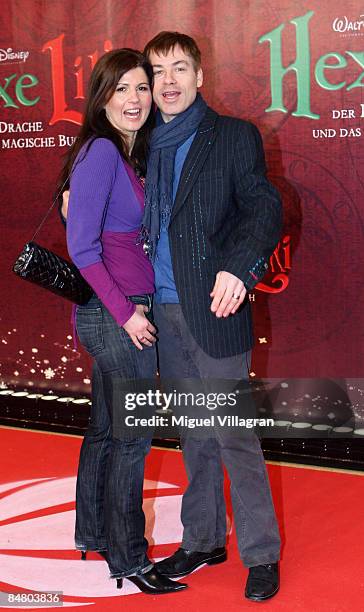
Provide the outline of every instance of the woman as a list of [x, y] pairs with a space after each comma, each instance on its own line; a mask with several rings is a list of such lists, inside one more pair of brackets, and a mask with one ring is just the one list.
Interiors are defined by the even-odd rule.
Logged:
[[142, 493], [145, 455], [150, 451], [150, 437], [116, 437], [113, 432], [112, 407], [113, 382], [117, 379], [154, 379], [156, 370], [155, 331], [149, 314], [153, 289], [153, 271], [149, 261], [137, 239], [143, 211], [143, 188], [137, 174], [144, 175], [148, 138], [151, 129], [152, 79], [151, 67], [139, 52], [128, 49], [120, 49], [108, 53], [99, 59], [91, 75], [83, 123], [79, 136], [69, 154], [63, 173], [63, 183], [70, 174], [70, 195], [67, 219], [67, 243], [70, 256], [96, 293], [87, 304], [76, 308], [76, 328], [80, 340], [95, 361], [94, 368], [97, 384], [93, 391], [93, 406], [90, 424], [81, 449], [76, 496], [76, 548], [81, 550], [84, 559], [87, 550], [99, 551], [106, 558], [111, 574], [120, 589], [125, 576], [143, 591], [156, 594], [180, 590], [186, 587], [159, 574], [147, 557], [147, 542], [144, 537], [145, 519], [142, 509]]

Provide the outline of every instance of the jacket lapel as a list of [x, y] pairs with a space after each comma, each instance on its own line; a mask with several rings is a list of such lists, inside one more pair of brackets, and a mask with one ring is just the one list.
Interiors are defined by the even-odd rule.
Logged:
[[218, 114], [208, 107], [205, 115], [200, 124], [185, 161], [182, 171], [176, 196], [171, 215], [171, 222], [183, 205], [193, 186], [198, 177], [204, 163], [209, 153], [212, 144], [216, 136], [215, 126]]

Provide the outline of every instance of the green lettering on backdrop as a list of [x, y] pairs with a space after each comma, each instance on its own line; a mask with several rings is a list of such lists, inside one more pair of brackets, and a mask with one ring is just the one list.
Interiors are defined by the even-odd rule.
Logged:
[[[30, 74], [25, 74], [20, 76], [15, 82], [15, 86], [14, 88], [16, 101], [25, 106], [33, 106], [40, 100], [40, 96], [36, 96], [35, 98], [31, 99], [25, 96], [24, 90], [36, 86], [39, 82], [38, 78], [34, 75]], [[8, 77], [5, 77], [3, 86], [0, 85], [0, 99], [2, 98], [5, 103], [4, 108], [12, 107], [13, 108], [18, 109], [19, 107], [8, 91], [9, 84], [17, 77], [16, 72]]]
[[5, 78], [5, 82], [4, 87], [0, 86], [0, 99], [1, 97], [5, 101], [4, 108], [10, 107], [15, 108], [19, 108], [15, 102], [14, 102], [10, 96], [7, 91], [7, 89], [11, 81], [17, 76], [16, 73], [15, 73], [10, 76]]
[[[346, 53], [352, 57], [360, 66], [362, 68], [364, 68], [364, 52], [359, 52], [347, 51]], [[364, 73], [362, 72], [356, 80], [352, 84], [348, 86], [347, 91], [357, 87], [363, 87], [364, 85], [362, 81], [363, 77], [364, 77]]]
[[319, 115], [312, 112], [310, 106], [310, 47], [308, 23], [315, 12], [309, 11], [304, 15], [291, 20], [296, 29], [296, 58], [294, 62], [285, 67], [282, 62], [282, 32], [284, 28], [284, 24], [282, 24], [270, 32], [264, 35], [259, 39], [259, 43], [267, 41], [271, 44], [270, 65], [271, 103], [270, 107], [266, 109], [266, 112], [277, 111], [288, 112], [283, 101], [283, 79], [287, 72], [294, 71], [296, 75], [297, 87], [297, 108], [291, 115], [307, 117], [314, 119], [319, 119]]
[[[331, 69], [345, 68], [347, 65], [347, 61], [341, 54], [337, 53], [327, 53], [319, 58], [316, 64], [315, 71], [315, 77], [318, 84], [323, 88], [329, 90], [336, 90], [340, 89], [345, 86], [346, 82], [345, 81], [335, 84], [329, 82], [325, 76], [324, 71], [327, 69]], [[332, 58], [338, 61], [336, 64], [330, 64], [326, 63], [327, 58]]]
[[[16, 84], [15, 89], [16, 96], [18, 100], [22, 105], [27, 106], [33, 106], [40, 100], [40, 96], [38, 96], [32, 100], [27, 99], [23, 93], [23, 89], [34, 87], [39, 82], [36, 76], [31, 74], [23, 74], [18, 80]], [[31, 82], [23, 82], [27, 80]]]

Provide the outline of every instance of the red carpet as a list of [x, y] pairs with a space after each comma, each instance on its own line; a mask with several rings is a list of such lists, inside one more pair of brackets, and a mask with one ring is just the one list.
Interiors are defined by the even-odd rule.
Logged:
[[[0, 428], [2, 477], [0, 483], [0, 555], [2, 591], [64, 591], [64, 607], [74, 608], [91, 604], [93, 611], [114, 610], [190, 610], [197, 611], [266, 609], [271, 611], [300, 612], [323, 612], [362, 611], [364, 607], [364, 528], [363, 523], [364, 475], [290, 466], [268, 465], [276, 508], [284, 541], [281, 568], [282, 586], [278, 595], [269, 602], [258, 604], [243, 599], [243, 588], [247, 573], [239, 559], [233, 530], [228, 546], [229, 560], [220, 566], [203, 568], [185, 579], [191, 587], [186, 592], [156, 597], [141, 594], [131, 583], [121, 591], [117, 591], [115, 581], [109, 580], [106, 563], [93, 553], [87, 562], [81, 561], [73, 548], [74, 502], [75, 476], [81, 438], [61, 435]], [[148, 459], [145, 488], [145, 509], [147, 517], [147, 536], [151, 544], [151, 554], [156, 558], [168, 555], [176, 548], [181, 536], [179, 506], [186, 481], [180, 452], [154, 449]]]

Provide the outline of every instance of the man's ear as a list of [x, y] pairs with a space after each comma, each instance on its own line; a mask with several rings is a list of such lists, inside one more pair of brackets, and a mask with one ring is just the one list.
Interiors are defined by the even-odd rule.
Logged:
[[198, 88], [202, 86], [203, 82], [203, 71], [201, 67], [200, 67], [197, 72], [197, 86]]

